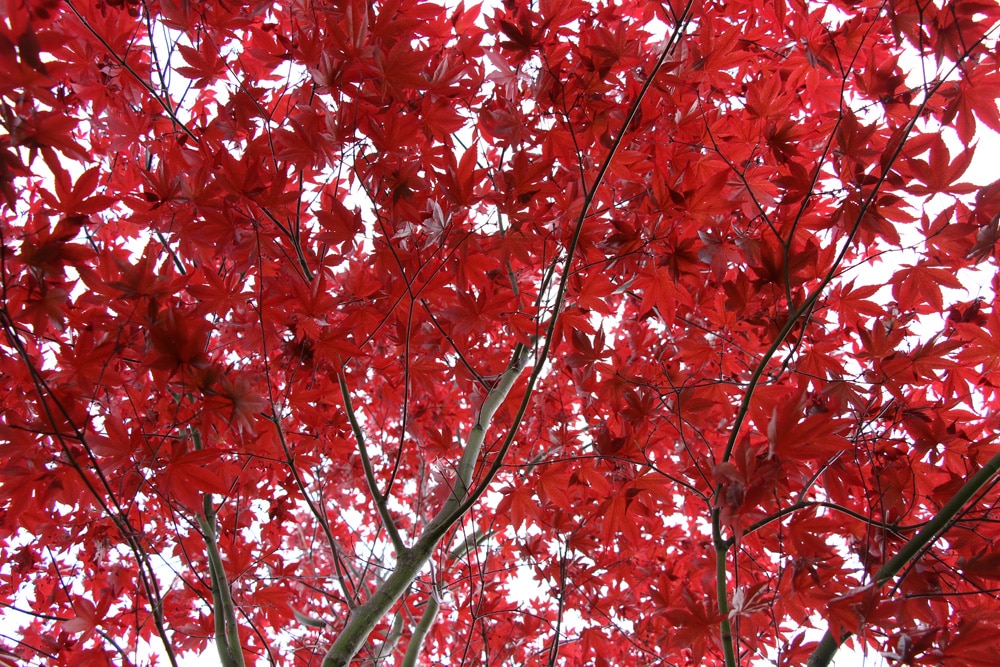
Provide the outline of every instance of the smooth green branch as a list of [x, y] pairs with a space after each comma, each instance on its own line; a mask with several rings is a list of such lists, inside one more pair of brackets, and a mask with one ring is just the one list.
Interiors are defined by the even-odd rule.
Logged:
[[482, 402], [477, 418], [471, 429], [458, 466], [451, 493], [441, 509], [427, 527], [428, 532], [453, 524], [458, 518], [455, 514], [459, 513], [471, 487], [474, 471], [479, 459], [486, 435], [493, 418], [526, 366], [530, 355], [527, 347], [517, 344], [511, 362]]
[[419, 539], [409, 548], [404, 548], [399, 552], [396, 565], [388, 577], [380, 583], [369, 599], [352, 610], [344, 626], [323, 660], [322, 667], [346, 667], [359, 651], [371, 632], [401, 596], [405, 594], [433, 553], [437, 545], [449, 528], [464, 516], [460, 509], [470, 487], [474, 471], [492, 419], [524, 369], [530, 356], [527, 348], [518, 343], [510, 364], [483, 400], [475, 423], [468, 436], [459, 465], [451, 494], [433, 520], [426, 526]]
[[[1000, 469], [1000, 453], [998, 453], [981, 469], [963, 485], [929, 522], [877, 571], [872, 585], [879, 588], [889, 582], [914, 558], [948, 529], [968, 501], [990, 482]], [[810, 657], [808, 665], [812, 667], [825, 667], [829, 664], [841, 644], [852, 634], [847, 632], [837, 638], [828, 630]]]
[[222, 667], [244, 667], [243, 653], [239, 636], [235, 610], [216, 537], [215, 523], [216, 519], [210, 495], [205, 495], [203, 502], [203, 514], [197, 517], [204, 536], [209, 562], [213, 600], [213, 613], [215, 620], [215, 638]]
[[423, 643], [434, 623], [440, 607], [437, 598], [437, 590], [432, 590], [420, 619], [413, 631], [402, 662], [402, 667], [417, 667], [419, 657]]

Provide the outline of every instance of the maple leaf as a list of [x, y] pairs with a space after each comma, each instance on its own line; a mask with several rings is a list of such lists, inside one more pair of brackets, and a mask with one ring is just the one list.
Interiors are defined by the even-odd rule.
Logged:
[[70, 187], [70, 177], [64, 170], [60, 169], [55, 170], [55, 192], [51, 194], [45, 190], [40, 191], [41, 196], [48, 204], [53, 211], [68, 216], [87, 216], [105, 209], [113, 202], [112, 197], [92, 195], [98, 184], [101, 172], [96, 166], [85, 171]]
[[240, 376], [233, 380], [224, 377], [208, 394], [205, 405], [210, 409], [220, 409], [225, 412], [227, 421], [235, 427], [237, 432], [255, 434], [254, 424], [262, 411], [267, 407], [266, 401], [255, 391], [247, 378]]
[[[9, 139], [11, 146], [28, 146], [32, 158], [39, 152], [45, 155], [47, 149], [54, 148], [71, 158], [84, 162], [88, 161], [88, 152], [73, 138], [73, 131], [78, 123], [77, 119], [54, 111], [32, 110], [29, 116], [21, 116], [11, 119]], [[53, 156], [46, 159], [55, 172], [59, 170], [59, 163]]]
[[1000, 110], [997, 105], [997, 100], [1000, 96], [1000, 79], [995, 73], [977, 82], [975, 86], [971, 86], [967, 80], [963, 80], [945, 89], [942, 94], [951, 101], [944, 117], [950, 122], [954, 120], [957, 133], [964, 144], [970, 144], [976, 133], [977, 121], [985, 125], [996, 132], [1000, 132]]
[[63, 622], [63, 627], [70, 633], [83, 633], [83, 639], [100, 626], [110, 607], [111, 599], [106, 597], [101, 599], [98, 605], [85, 598], [76, 598], [73, 602], [73, 607], [76, 617]]
[[169, 308], [150, 330], [150, 343], [154, 355], [149, 363], [150, 367], [173, 372], [178, 369], [189, 370], [203, 370], [211, 364], [207, 354], [207, 348], [210, 328], [207, 323], [200, 319]]
[[954, 182], [965, 173], [974, 158], [975, 146], [970, 146], [958, 154], [953, 161], [949, 161], [949, 153], [941, 138], [930, 146], [929, 161], [912, 158], [908, 160], [907, 164], [918, 180], [925, 184], [926, 188], [912, 188], [911, 192], [916, 195], [941, 193], [964, 194], [975, 192], [978, 188], [971, 184]]
[[220, 53], [209, 40], [201, 40], [196, 48], [181, 44], [177, 46], [178, 52], [188, 65], [174, 68], [176, 72], [191, 80], [191, 85], [195, 88], [203, 88], [217, 80], [226, 71], [227, 63]]
[[578, 368], [591, 365], [611, 355], [610, 351], [605, 349], [605, 339], [603, 330], [599, 330], [593, 342], [581, 331], [573, 330], [571, 337], [574, 348], [578, 351], [566, 356], [566, 364], [571, 368]]
[[21, 254], [22, 262], [45, 275], [55, 276], [63, 274], [65, 265], [75, 266], [92, 255], [92, 250], [80, 243], [74, 242], [86, 220], [78, 215], [62, 218], [51, 230], [44, 226], [35, 234], [24, 238]]
[[997, 242], [1000, 238], [1000, 214], [997, 214], [984, 226], [980, 228], [976, 236], [975, 242], [969, 250], [966, 257], [975, 261], [976, 264], [990, 257], [995, 255]]
[[768, 440], [770, 454], [780, 459], [798, 460], [805, 459], [827, 459], [849, 448], [849, 442], [842, 435], [849, 424], [835, 418], [821, 410], [814, 413], [804, 410], [804, 402], [800, 396], [798, 401], [787, 401], [783, 405], [774, 407], [767, 421], [765, 430]]
[[696, 600], [687, 587], [681, 587], [680, 596], [684, 606], [667, 611], [667, 616], [677, 629], [676, 641], [689, 648], [691, 660], [696, 664], [701, 661], [709, 646], [715, 644], [719, 619], [718, 615], [713, 613], [705, 601]]
[[879, 602], [878, 589], [870, 585], [853, 589], [846, 594], [838, 596], [828, 603], [827, 610], [832, 627], [839, 628], [839, 632], [857, 633], [869, 616], [873, 614]]
[[265, 610], [265, 614], [272, 623], [279, 624], [295, 618], [295, 612], [290, 603], [293, 596], [293, 592], [278, 586], [265, 586], [259, 588], [250, 595], [251, 600]]
[[962, 289], [962, 284], [954, 274], [944, 267], [934, 267], [924, 262], [913, 266], [905, 266], [894, 274], [890, 281], [893, 286], [893, 295], [896, 301], [910, 308], [926, 303], [936, 310], [941, 310], [943, 306], [943, 298], [941, 287], [953, 289]]
[[201, 507], [204, 494], [227, 494], [229, 489], [220, 472], [229, 472], [228, 467], [219, 465], [223, 452], [210, 450], [189, 452], [168, 463], [165, 472], [165, 489], [185, 505], [191, 508]]

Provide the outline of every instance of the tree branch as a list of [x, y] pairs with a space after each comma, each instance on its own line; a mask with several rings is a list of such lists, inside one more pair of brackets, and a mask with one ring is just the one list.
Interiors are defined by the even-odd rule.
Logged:
[[[965, 483], [962, 487], [918, 533], [899, 549], [896, 555], [883, 565], [874, 576], [873, 587], [880, 588], [892, 579], [903, 567], [943, 534], [968, 501], [978, 492], [991, 481], [1000, 469], [1000, 452], [988, 461], [986, 465]], [[824, 667], [828, 665], [841, 645], [852, 633], [846, 632], [836, 639], [829, 628], [811, 656], [808, 663], [809, 667]]]
[[407, 590], [428, 560], [446, 531], [462, 514], [459, 510], [466, 498], [487, 431], [493, 417], [526, 365], [529, 354], [527, 348], [518, 343], [513, 357], [507, 369], [483, 400], [476, 422], [471, 429], [461, 458], [451, 494], [411, 548], [400, 549], [396, 566], [387, 579], [382, 582], [367, 601], [353, 610], [339, 635], [324, 658], [322, 667], [344, 667], [355, 656], [379, 621]]
[[402, 667], [417, 667], [419, 657], [424, 640], [432, 627], [440, 607], [437, 597], [437, 591], [432, 589], [420, 619], [413, 631], [402, 662]]
[[[213, 613], [216, 645], [222, 667], [245, 667], [236, 618], [235, 609], [217, 540], [216, 525], [216, 513], [212, 504], [211, 494], [205, 494], [203, 498], [203, 513], [196, 516], [204, 537], [209, 562], [210, 576], [213, 600]], [[193, 428], [188, 431], [192, 437], [194, 449], [199, 452], [203, 448], [200, 433]]]
[[206, 493], [203, 503], [203, 514], [197, 517], [203, 533], [209, 560], [211, 582], [213, 598], [213, 612], [215, 627], [215, 638], [222, 667], [244, 667], [243, 653], [240, 641], [234, 606], [217, 541], [215, 527], [216, 515], [212, 507], [211, 495]]
[[397, 554], [402, 554], [406, 549], [387, 506], [387, 497], [382, 495], [378, 488], [370, 458], [367, 451], [362, 432], [353, 408], [345, 376], [342, 371], [338, 373], [338, 380], [345, 408], [358, 448], [361, 458], [367, 484], [378, 512], [382, 519]]
[[726, 559], [729, 548], [729, 542], [722, 537], [721, 518], [720, 512], [716, 509], [712, 513], [712, 526], [713, 542], [715, 546], [717, 603], [720, 616], [720, 634], [726, 667], [737, 667], [731, 625], [729, 619], [728, 590], [727, 582]]
[[471, 487], [473, 474], [492, 418], [527, 365], [530, 350], [521, 343], [517, 344], [508, 367], [484, 399], [476, 422], [472, 427], [460, 460], [451, 494], [411, 548], [401, 553], [395, 569], [366, 602], [353, 610], [340, 634], [324, 658], [322, 667], [345, 667], [360, 649], [370, 632], [410, 586], [445, 534], [484, 493], [500, 468], [507, 452], [513, 443], [554, 340], [556, 326], [568, 286], [571, 266], [588, 212], [644, 98], [666, 59], [680, 41], [693, 4], [689, 1], [676, 27], [631, 106], [620, 131], [608, 151], [586, 195], [568, 245], [563, 270], [540, 351], [537, 354], [527, 387], [495, 460], [475, 489]]
[[528, 348], [521, 344], [517, 344], [511, 362], [482, 402], [476, 421], [471, 429], [458, 466], [451, 494], [438, 513], [425, 529], [429, 532], [454, 522], [454, 515], [462, 506], [471, 487], [473, 474], [491, 421], [517, 379], [526, 367], [529, 356]]

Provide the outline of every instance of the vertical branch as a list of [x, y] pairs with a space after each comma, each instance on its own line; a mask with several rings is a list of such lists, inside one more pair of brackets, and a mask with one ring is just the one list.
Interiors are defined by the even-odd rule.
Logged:
[[[815, 288], [789, 316], [787, 320], [755, 368], [745, 389], [722, 456], [722, 462], [728, 462], [732, 456], [743, 425], [746, 421], [755, 391], [768, 365], [786, 339], [801, 320], [805, 321], [827, 288], [836, 276], [860, 229], [865, 217], [873, 206], [891, 172], [891, 168], [899, 158], [910, 135], [932, 98], [971, 52], [983, 42], [984, 37], [971, 46], [957, 60], [947, 75], [941, 78], [930, 88], [906, 124], [900, 128], [895, 143], [890, 143], [893, 149], [882, 158], [880, 175], [872, 184], [870, 192], [862, 201], [852, 226], [829, 268]], [[732, 542], [722, 538], [720, 497], [721, 485], [716, 485], [716, 507], [712, 509], [713, 536], [716, 548], [718, 576], [726, 577], [724, 556]], [[727, 667], [736, 666], [732, 643], [731, 629], [728, 622], [728, 602], [725, 594], [726, 586], [724, 581], [716, 586], [720, 592], [718, 604], [720, 615], [724, 616], [720, 629]], [[826, 665], [839, 644], [828, 632], [817, 651], [831, 651], [825, 662], [814, 663], [818, 665]], [[832, 133], [841, 124], [839, 120]]]
[[[212, 504], [211, 494], [205, 494], [203, 500], [203, 513], [196, 516], [204, 537], [209, 563], [213, 603], [213, 612], [216, 644], [222, 667], [244, 667], [242, 648], [239, 636], [235, 609], [217, 540], [216, 521], [216, 513]], [[195, 450], [202, 450], [200, 433], [192, 428], [190, 432]]]
[[402, 667], [417, 667], [422, 645], [434, 623], [440, 607], [437, 597], [437, 592], [434, 588], [429, 596], [423, 612], [412, 634], [403, 659]]
[[715, 508], [712, 513], [712, 530], [715, 552], [717, 603], [720, 618], [720, 634], [726, 667], [736, 667], [737, 663], [734, 646], [731, 624], [729, 618], [728, 591], [726, 561], [730, 544], [722, 537], [721, 518], [719, 510]]
[[215, 621], [215, 638], [222, 667], [244, 667], [243, 654], [238, 631], [235, 609], [217, 542], [216, 525], [216, 515], [212, 506], [211, 495], [205, 494], [203, 506], [203, 514], [197, 517], [203, 533], [208, 554], [213, 598], [213, 613]]
[[548, 667], [556, 667], [561, 643], [561, 636], [565, 613], [566, 597], [567, 563], [567, 541], [571, 541], [573, 536], [569, 536], [566, 541], [561, 543], [559, 549], [560, 553], [559, 570], [559, 588], [556, 619], [552, 642], [549, 649]]

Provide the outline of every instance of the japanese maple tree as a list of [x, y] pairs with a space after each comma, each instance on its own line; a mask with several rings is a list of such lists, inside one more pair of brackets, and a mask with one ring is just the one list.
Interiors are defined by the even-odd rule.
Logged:
[[827, 664], [842, 642], [904, 664], [996, 665], [1000, 627], [1000, 305], [1000, 187], [966, 175], [983, 130], [1000, 131], [1000, 7], [992, 0], [508, 0], [487, 3], [410, 0], [0, 0], [0, 594], [3, 658], [48, 665], [171, 663], [215, 644], [222, 665], [446, 664], [450, 665]]

